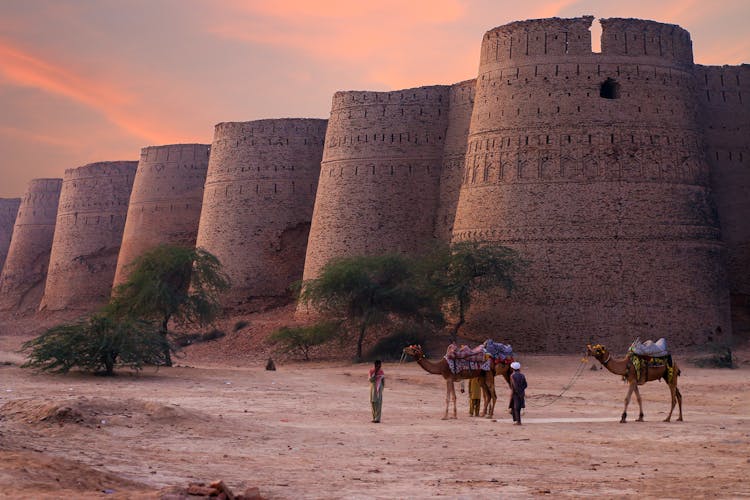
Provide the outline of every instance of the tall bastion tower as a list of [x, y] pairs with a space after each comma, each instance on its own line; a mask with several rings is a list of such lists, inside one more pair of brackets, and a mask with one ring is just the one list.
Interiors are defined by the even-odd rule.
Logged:
[[143, 253], [161, 244], [195, 247], [211, 145], [197, 144], [176, 144], [146, 147], [142, 149], [132, 189], [114, 280], [115, 287], [124, 282], [128, 275], [128, 265]]
[[0, 198], [0, 272], [1, 274], [6, 259], [12, 236], [14, 226], [21, 200], [20, 198]]
[[23, 312], [30, 310], [36, 310], [42, 297], [49, 263], [62, 180], [56, 178], [31, 180], [22, 198], [15, 221], [10, 245], [0, 279], [0, 310]]
[[209, 160], [196, 245], [218, 257], [232, 282], [232, 288], [225, 296], [225, 305], [231, 308], [244, 307], [262, 307], [288, 300], [290, 296], [289, 285], [301, 279], [327, 124], [327, 120], [317, 119], [288, 118], [238, 122], [219, 123], [216, 127]]
[[447, 129], [451, 86], [432, 86], [388, 92], [342, 91], [334, 94], [325, 144], [304, 272], [304, 280], [316, 278], [322, 267], [332, 258], [357, 255], [370, 255], [390, 252], [417, 253], [427, 250], [434, 241], [435, 219], [439, 202], [441, 168]]
[[633, 19], [603, 19], [601, 53], [591, 53], [590, 17], [516, 22], [490, 30], [483, 38], [464, 172], [453, 232], [453, 241], [478, 240], [500, 243], [517, 249], [529, 263], [513, 295], [495, 294], [476, 304], [466, 328], [511, 343], [520, 350], [559, 352], [579, 350], [587, 340], [609, 343], [620, 350], [635, 338], [667, 337], [674, 345], [689, 346], [709, 339], [717, 327], [731, 332], [729, 296], [723, 244], [705, 154], [706, 145], [689, 33], [677, 26]]
[[69, 309], [93, 310], [107, 302], [109, 298], [122, 238], [129, 200], [137, 165], [137, 161], [106, 161], [65, 170], [52, 247], [48, 274], [40, 309], [56, 310]]

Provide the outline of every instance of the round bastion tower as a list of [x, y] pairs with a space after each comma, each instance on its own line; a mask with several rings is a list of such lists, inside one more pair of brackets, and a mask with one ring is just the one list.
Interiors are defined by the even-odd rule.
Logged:
[[602, 19], [602, 53], [591, 53], [590, 27], [593, 17], [549, 19], [516, 22], [491, 30], [484, 35], [464, 173], [453, 235], [455, 241], [471, 239], [495, 242], [518, 249], [529, 264], [510, 298], [503, 292], [476, 304], [466, 328], [502, 339], [525, 351], [578, 352], [586, 340], [611, 344], [618, 351], [635, 339], [667, 337], [672, 346], [686, 347], [705, 341], [719, 325], [725, 333], [731, 330], [725, 257], [704, 154], [705, 139], [699, 124], [690, 35], [678, 26], [632, 19]]
[[81, 167], [65, 170], [47, 280], [40, 309], [56, 310], [73, 309], [94, 310], [109, 299], [124, 228], [130, 194], [137, 166], [137, 161], [109, 161], [89, 164]]
[[426, 250], [434, 241], [434, 222], [438, 203], [440, 174], [448, 120], [449, 86], [432, 86], [389, 92], [346, 91], [335, 93], [333, 100], [305, 264], [304, 280], [315, 278], [323, 266], [332, 258], [393, 252], [414, 254]]
[[195, 246], [211, 145], [195, 144], [176, 144], [143, 148], [133, 184], [114, 281], [115, 287], [125, 281], [128, 275], [127, 267], [132, 261], [143, 253], [161, 244], [181, 245], [191, 248]]
[[19, 206], [12, 237], [6, 260], [0, 276], [0, 310], [28, 311], [37, 309], [43, 293], [48, 267], [62, 182], [62, 179], [33, 179], [29, 184]]
[[10, 244], [11, 239], [14, 226], [21, 200], [20, 198], [0, 198], [0, 274], [3, 268]]
[[327, 124], [327, 120], [290, 118], [221, 123], [216, 126], [209, 162], [196, 245], [210, 252], [219, 258], [232, 282], [232, 289], [226, 294], [226, 306], [235, 307], [252, 302], [251, 308], [266, 301], [273, 303], [290, 296], [289, 285], [301, 279]]

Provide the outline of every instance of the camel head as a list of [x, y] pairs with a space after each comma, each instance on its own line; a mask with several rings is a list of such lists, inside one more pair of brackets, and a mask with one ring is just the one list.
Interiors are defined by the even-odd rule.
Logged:
[[411, 356], [417, 361], [424, 357], [421, 345], [415, 344], [415, 345], [411, 345], [404, 348], [403, 351], [404, 354]]
[[599, 344], [594, 345], [587, 345], [586, 352], [587, 356], [591, 356], [595, 357], [598, 361], [602, 362], [609, 357], [609, 353], [605, 346]]

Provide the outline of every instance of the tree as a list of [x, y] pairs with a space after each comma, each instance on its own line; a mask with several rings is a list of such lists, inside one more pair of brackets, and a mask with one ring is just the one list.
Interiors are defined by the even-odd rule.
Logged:
[[339, 325], [334, 322], [323, 322], [307, 326], [293, 327], [283, 327], [273, 332], [269, 339], [272, 343], [282, 343], [288, 350], [301, 352], [307, 362], [309, 359], [309, 352], [312, 347], [326, 343], [336, 337]]
[[300, 287], [299, 302], [307, 304], [320, 313], [334, 319], [338, 319], [356, 335], [357, 350], [356, 357], [358, 361], [362, 360], [362, 345], [368, 328], [372, 325], [386, 323], [391, 317], [404, 318], [435, 319], [438, 309], [437, 304], [431, 301], [431, 297], [420, 290], [417, 285], [414, 262], [402, 255], [390, 254], [379, 256], [363, 256], [334, 259], [328, 262], [322, 269], [318, 278], [303, 282]]
[[[196, 323], [203, 326], [212, 322], [220, 311], [219, 294], [229, 288], [229, 277], [222, 271], [219, 259], [201, 248], [190, 248], [171, 245], [161, 245], [139, 256], [130, 266], [128, 279], [114, 290], [112, 299], [107, 307], [107, 312], [117, 318], [129, 317], [157, 321], [160, 325], [160, 333], [167, 340], [169, 333], [168, 328], [170, 321], [185, 324]], [[166, 347], [164, 353], [165, 365], [172, 366], [170, 348]]]
[[452, 244], [449, 248], [440, 250], [425, 260], [425, 276], [433, 293], [447, 303], [449, 311], [458, 317], [451, 329], [451, 342], [456, 340], [459, 330], [465, 323], [466, 314], [476, 293], [498, 287], [504, 287], [509, 294], [516, 287], [515, 278], [525, 265], [518, 252], [510, 248], [485, 242], [465, 241]]
[[132, 320], [115, 320], [103, 314], [96, 314], [75, 323], [59, 325], [51, 328], [38, 337], [23, 344], [22, 351], [29, 351], [29, 360], [21, 367], [29, 367], [54, 373], [65, 373], [75, 367], [88, 371], [101, 372], [109, 376], [114, 375], [114, 368], [117, 364], [140, 370], [144, 364], [159, 364], [163, 362], [163, 355], [168, 346], [166, 339], [157, 332], [150, 323]]

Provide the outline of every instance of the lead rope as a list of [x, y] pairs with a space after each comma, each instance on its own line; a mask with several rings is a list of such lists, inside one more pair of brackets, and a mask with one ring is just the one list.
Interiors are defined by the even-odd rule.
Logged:
[[546, 403], [539, 405], [535, 405], [535, 407], [545, 407], [550, 405], [554, 403], [560, 399], [574, 384], [581, 376], [586, 365], [588, 361], [588, 355], [585, 355], [581, 360], [579, 365], [568, 383], [562, 388], [561, 392], [557, 395], [550, 401]]

